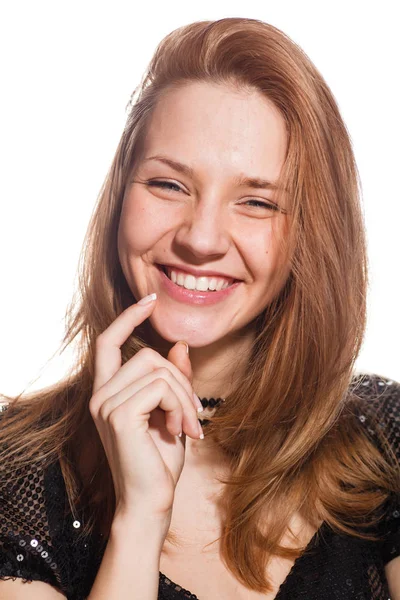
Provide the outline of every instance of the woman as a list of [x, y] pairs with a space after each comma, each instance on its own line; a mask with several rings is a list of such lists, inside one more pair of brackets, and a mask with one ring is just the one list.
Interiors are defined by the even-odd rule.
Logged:
[[1, 419], [1, 528], [0, 598], [132, 599], [151, 600], [158, 598], [243, 599], [329, 598], [399, 599], [400, 521], [400, 383], [374, 375], [354, 375], [354, 364], [362, 343], [366, 321], [367, 257], [356, 167], [349, 137], [330, 89], [303, 51], [278, 29], [255, 19], [230, 18], [189, 24], [174, 31], [159, 44], [139, 89], [135, 90], [127, 123], [88, 230], [80, 277], [80, 295], [71, 303], [65, 346], [81, 335], [76, 363], [66, 379], [37, 393], [11, 399]]

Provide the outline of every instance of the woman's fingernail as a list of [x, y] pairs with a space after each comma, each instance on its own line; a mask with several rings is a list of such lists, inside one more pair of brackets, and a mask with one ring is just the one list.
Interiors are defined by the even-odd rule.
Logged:
[[198, 421], [200, 436], [199, 440], [200, 439], [204, 439], [204, 435], [202, 427], [200, 421]]
[[186, 353], [189, 354], [189, 348], [188, 344], [184, 341], [179, 341], [179, 343], [181, 343], [185, 345], [186, 349]]
[[136, 303], [140, 305], [145, 305], [149, 304], [154, 301], [157, 297], [156, 293], [152, 293], [144, 297], [139, 301]]
[[197, 407], [197, 412], [203, 412], [204, 409], [200, 399], [199, 398], [194, 392], [193, 395], [193, 396], [198, 408]]

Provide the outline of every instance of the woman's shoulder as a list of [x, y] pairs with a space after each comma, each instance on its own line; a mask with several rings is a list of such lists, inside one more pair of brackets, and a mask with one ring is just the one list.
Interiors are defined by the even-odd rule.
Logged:
[[350, 388], [354, 391], [359, 392], [361, 396], [376, 397], [381, 396], [382, 392], [386, 394], [400, 394], [400, 382], [392, 378], [380, 374], [362, 371], [364, 372], [355, 372], [350, 383]]
[[[377, 424], [379, 428], [384, 430], [385, 435], [396, 449], [400, 452], [400, 439], [398, 439], [400, 434], [400, 382], [390, 378], [374, 373], [358, 373], [353, 378], [350, 385], [351, 397], [359, 419], [368, 428], [370, 424]], [[377, 431], [370, 427], [370, 433], [373, 434]]]
[[37, 580], [50, 584], [67, 596], [76, 599], [85, 598], [92, 583], [92, 576], [97, 558], [93, 540], [82, 535], [84, 519], [73, 515], [69, 508], [62, 471], [59, 462], [46, 463], [37, 461], [22, 469], [17, 469], [12, 477], [0, 477], [0, 579], [21, 578], [25, 581]]
[[[7, 464], [0, 464], [0, 579], [21, 578], [26, 581], [38, 580], [49, 583], [68, 597], [78, 600], [87, 596], [99, 562], [99, 558], [97, 548], [102, 541], [93, 536], [84, 535], [85, 513], [81, 510], [72, 512], [69, 505], [65, 482], [60, 460], [38, 458], [13, 469], [13, 457], [6, 454]], [[8, 407], [5, 407], [0, 415], [0, 428]]]
[[58, 587], [59, 583], [59, 569], [54, 557], [54, 543], [51, 535], [49, 519], [49, 498], [47, 492], [48, 482], [46, 478], [47, 471], [41, 461], [33, 462], [23, 468], [12, 469], [12, 456], [8, 465], [2, 464], [0, 475], [0, 578], [20, 577], [25, 580], [39, 580]]
[[400, 383], [393, 379], [374, 373], [363, 373], [355, 377], [350, 387], [355, 401], [355, 414], [365, 429], [366, 434], [374, 441], [381, 452], [388, 456], [387, 448], [389, 444], [391, 452], [390, 462], [398, 467], [398, 492], [390, 494], [384, 508], [384, 516], [379, 526], [379, 533], [384, 536], [381, 552], [385, 565], [395, 557], [400, 555]]
[[354, 417], [358, 419], [362, 425], [366, 435], [373, 441], [378, 448], [391, 462], [395, 461], [396, 465], [400, 465], [400, 384], [397, 380], [374, 373], [359, 373], [352, 378], [348, 396], [350, 411]]

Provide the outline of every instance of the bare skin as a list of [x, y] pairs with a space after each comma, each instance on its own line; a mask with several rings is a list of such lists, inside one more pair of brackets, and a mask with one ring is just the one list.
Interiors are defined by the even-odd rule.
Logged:
[[[279, 239], [285, 232], [287, 215], [247, 203], [251, 199], [266, 202], [274, 200], [273, 191], [237, 187], [232, 179], [239, 174], [276, 181], [286, 152], [286, 136], [283, 120], [274, 107], [257, 95], [239, 94], [221, 86], [193, 85], [164, 98], [153, 115], [142, 160], [137, 166], [125, 194], [118, 239], [119, 256], [125, 276], [136, 298], [155, 292], [158, 300], [148, 319], [151, 345], [186, 376], [199, 396], [226, 396], [244, 369], [246, 355], [255, 337], [250, 324], [281, 289], [287, 279], [276, 280], [275, 273], [280, 260]], [[185, 446], [184, 465], [176, 486], [170, 526], [183, 544], [176, 548], [165, 542], [160, 557], [160, 570], [174, 581], [202, 597], [215, 598], [262, 598], [267, 596], [251, 592], [236, 581], [220, 560], [218, 542], [205, 549], [205, 545], [219, 537], [221, 524], [218, 497], [222, 489], [216, 476], [224, 473], [226, 461], [209, 440], [184, 434]], [[207, 306], [185, 304], [170, 298], [160, 284], [157, 265], [165, 261], [228, 274], [242, 281], [234, 295], [219, 304]], [[180, 160], [194, 167], [195, 176], [190, 179], [160, 161], [144, 159], [157, 154]], [[275, 560], [270, 564], [268, 572], [278, 589], [290, 570], [292, 562]], [[146, 182], [155, 179], [172, 182], [186, 191], [184, 200], [176, 190], [170, 195], [166, 190], [146, 186]], [[175, 343], [179, 340], [187, 341], [190, 349], [188, 357]], [[303, 538], [306, 544], [315, 532], [303, 530]], [[297, 532], [305, 525], [298, 519], [293, 525]]]
[[[217, 501], [220, 488], [215, 476], [224, 466], [224, 460], [206, 440], [200, 440], [193, 390], [200, 396], [225, 396], [241, 373], [255, 336], [251, 324], [285, 284], [290, 266], [278, 282], [276, 273], [281, 261], [278, 242], [285, 233], [287, 215], [272, 209], [274, 190], [238, 184], [237, 176], [277, 180], [285, 157], [287, 140], [284, 120], [276, 108], [257, 93], [239, 92], [230, 88], [196, 83], [166, 95], [153, 113], [143, 155], [126, 188], [118, 235], [118, 252], [125, 278], [138, 301], [155, 291], [158, 300], [151, 305], [129, 307], [97, 338], [95, 376], [89, 407], [112, 471], [117, 505], [110, 541], [90, 596], [94, 600], [106, 597], [130, 598], [129, 569], [125, 569], [127, 535], [133, 545], [141, 535], [142, 522], [153, 524], [153, 543], [149, 534], [139, 541], [149, 568], [136, 573], [145, 598], [154, 598], [158, 581], [157, 568], [201, 597], [213, 599], [259, 597], [242, 588], [224, 566], [214, 545], [210, 565], [202, 546], [218, 537], [221, 519]], [[167, 293], [157, 265], [172, 263], [201, 271], [211, 270], [241, 281], [233, 292], [217, 303], [208, 306], [181, 302]], [[151, 325], [151, 349], [138, 353], [122, 366], [120, 347], [131, 332], [146, 320]], [[183, 540], [183, 547], [173, 552], [161, 540], [170, 526]], [[149, 156], [163, 155], [193, 168], [191, 177]], [[176, 184], [173, 192], [147, 185], [158, 178]], [[178, 341], [185, 340], [191, 349], [189, 355]], [[176, 437], [181, 428], [184, 437]]]
[[[276, 182], [286, 155], [287, 137], [284, 119], [277, 109], [257, 92], [239, 92], [228, 87], [196, 83], [170, 92], [161, 100], [153, 113], [141, 159], [135, 167], [125, 193], [118, 235], [119, 258], [126, 279], [135, 297], [139, 298], [157, 292], [157, 304], [149, 319], [153, 345], [164, 357], [175, 342], [183, 339], [189, 344], [194, 390], [199, 397], [226, 396], [234, 382], [233, 375], [239, 378], [255, 334], [249, 324], [281, 290], [290, 272], [289, 264], [280, 280], [276, 279], [277, 266], [281, 264], [279, 241], [286, 231], [288, 215], [259, 204], [273, 202], [275, 197], [273, 190], [236, 185], [237, 176], [257, 177]], [[158, 265], [172, 262], [202, 270], [211, 270], [230, 275], [243, 282], [229, 298], [212, 306], [190, 305], [172, 299], [161, 286]], [[159, 160], [149, 159], [156, 154], [171, 158], [193, 168], [193, 176], [189, 177]], [[194, 452], [208, 452], [201, 440], [187, 439], [186, 460], [189, 465]], [[178, 186], [182, 191], [164, 189], [147, 185], [156, 180], [162, 180]], [[208, 455], [212, 468], [213, 452]]]
[[[175, 492], [170, 528], [180, 541], [178, 546], [164, 542], [160, 558], [160, 571], [176, 584], [203, 598], [214, 600], [236, 598], [240, 600], [274, 600], [280, 587], [284, 583], [292, 568], [295, 561], [276, 557], [272, 558], [266, 569], [266, 574], [273, 587], [272, 591], [267, 594], [249, 590], [233, 576], [221, 559], [218, 539], [221, 533], [222, 519], [218, 501], [224, 486], [216, 479], [229, 474], [226, 460], [206, 436], [204, 440], [197, 440], [187, 436], [186, 443], [185, 462]], [[304, 521], [299, 514], [295, 514], [290, 524], [291, 531], [298, 537], [295, 541], [288, 530], [283, 538], [282, 543], [287, 546], [307, 545], [317, 530]], [[192, 376], [183, 357], [174, 353], [169, 357], [191, 380]], [[190, 445], [190, 452], [186, 451]], [[319, 522], [318, 527], [323, 523]]]
[[[266, 202], [275, 200], [273, 190], [237, 186], [233, 179], [240, 174], [276, 181], [284, 161], [287, 140], [284, 121], [277, 109], [258, 94], [241, 93], [225, 87], [191, 83], [187, 88], [171, 92], [161, 101], [152, 118], [142, 159], [136, 167], [125, 195], [119, 231], [119, 256], [126, 279], [136, 298], [156, 291], [158, 302], [149, 319], [152, 345], [165, 357], [177, 339], [189, 343], [191, 373], [186, 372], [184, 363], [175, 362], [189, 376], [198, 397], [226, 396], [241, 373], [255, 336], [250, 324], [282, 288], [290, 271], [288, 266], [284, 278], [276, 280], [276, 268], [280, 264], [279, 239], [285, 234], [288, 216], [247, 202], [252, 199]], [[224, 458], [208, 440], [199, 440], [187, 435], [185, 445], [185, 463], [175, 491], [171, 528], [184, 543], [179, 549], [165, 543], [161, 556], [160, 571], [202, 598], [267, 598], [241, 586], [224, 566], [219, 557], [218, 542], [203, 552], [203, 546], [219, 536], [221, 520], [217, 499], [222, 487], [215, 478], [224, 468]], [[210, 307], [185, 304], [170, 298], [161, 286], [156, 265], [169, 262], [229, 274], [243, 282], [229, 299]], [[273, 561], [269, 571], [278, 588], [291, 568], [291, 562]], [[194, 176], [190, 177], [158, 160], [145, 160], [155, 155], [168, 157], [192, 167]], [[147, 187], [146, 182], [156, 180], [168, 181], [184, 191]], [[306, 544], [315, 531], [309, 529], [302, 534]], [[299, 531], [303, 524], [298, 520], [293, 526]]]
[[[160, 571], [177, 584], [189, 590], [200, 598], [208, 598], [214, 600], [234, 598], [240, 600], [273, 600], [293, 565], [293, 561], [273, 557], [266, 571], [274, 587], [270, 595], [248, 590], [234, 577], [221, 560], [219, 553], [219, 543], [215, 542], [208, 547], [205, 546], [220, 536], [221, 527], [221, 517], [218, 507], [218, 494], [222, 489], [213, 476], [222, 469], [215, 467], [214, 472], [199, 458], [186, 468], [185, 464], [176, 488], [170, 529], [176, 534], [181, 542], [179, 548], [165, 542], [160, 559]], [[299, 535], [299, 543], [307, 545], [316, 532], [297, 515], [290, 524], [294, 532]], [[294, 546], [293, 541], [287, 533], [283, 541], [284, 545]]]
[[[97, 349], [96, 375], [90, 409], [109, 459], [117, 493], [119, 519], [114, 538], [107, 550], [89, 600], [132, 599], [132, 549], [137, 543], [135, 581], [141, 598], [156, 599], [158, 584], [158, 568], [173, 581], [208, 600], [254, 599], [273, 600], [294, 562], [273, 559], [266, 569], [275, 589], [268, 595], [250, 591], [235, 580], [220, 558], [218, 544], [203, 548], [220, 535], [221, 517], [217, 500], [221, 490], [217, 477], [225, 467], [224, 459], [208, 441], [199, 439], [196, 408], [190, 393], [194, 390], [200, 396], [225, 396], [241, 373], [255, 335], [250, 324], [281, 289], [290, 273], [289, 265], [279, 281], [275, 276], [280, 263], [279, 240], [285, 233], [288, 215], [248, 202], [253, 199], [267, 203], [274, 200], [273, 190], [239, 186], [234, 180], [238, 175], [277, 180], [284, 160], [287, 142], [284, 121], [277, 109], [256, 93], [239, 92], [230, 88], [195, 83], [164, 96], [152, 118], [144, 153], [126, 189], [118, 237], [119, 259], [128, 284], [137, 300], [156, 291], [158, 304], [149, 308], [130, 307], [109, 327]], [[156, 264], [172, 261], [199, 270], [214, 270], [242, 280], [234, 293], [221, 302], [208, 307], [179, 302], [165, 293]], [[146, 318], [151, 325], [152, 351], [134, 357], [121, 367], [119, 347]], [[45, 583], [1, 582], [0, 595], [14, 600], [64, 597]], [[299, 537], [297, 543], [306, 546], [315, 532], [296, 515], [289, 526]], [[144, 160], [157, 154], [171, 158], [194, 168], [192, 177], [156, 160]], [[170, 527], [182, 542], [177, 549], [160, 541]], [[175, 183], [181, 191], [149, 187], [147, 181], [158, 179]], [[389, 566], [394, 594], [398, 587], [395, 582], [395, 559]], [[161, 521], [150, 536], [148, 522], [156, 523], [155, 514]], [[190, 358], [186, 353], [179, 339], [189, 343]], [[291, 545], [294, 541], [286, 535], [281, 543]], [[184, 431], [182, 438], [175, 438], [179, 427]]]

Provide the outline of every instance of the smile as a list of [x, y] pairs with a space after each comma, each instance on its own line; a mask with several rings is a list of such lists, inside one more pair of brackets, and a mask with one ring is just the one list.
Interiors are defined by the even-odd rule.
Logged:
[[194, 275], [169, 267], [161, 265], [157, 265], [161, 278], [163, 288], [168, 295], [173, 299], [187, 304], [206, 305], [210, 305], [222, 301], [233, 293], [234, 291], [242, 282], [231, 278], [229, 279], [222, 277], [208, 276], [195, 277]]
[[235, 280], [231, 278], [229, 279], [221, 277], [209, 277], [205, 276], [197, 277], [191, 274], [166, 266], [162, 268], [164, 272], [172, 282], [179, 286], [183, 287], [188, 290], [207, 291], [220, 291], [233, 284]]

